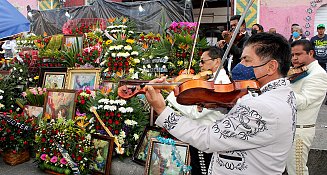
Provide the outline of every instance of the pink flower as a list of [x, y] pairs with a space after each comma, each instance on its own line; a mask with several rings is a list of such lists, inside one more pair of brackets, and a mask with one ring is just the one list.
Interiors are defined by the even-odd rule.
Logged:
[[65, 158], [61, 158], [60, 163], [64, 165], [68, 163], [67, 162]]
[[56, 156], [53, 156], [50, 160], [50, 162], [55, 163], [59, 160], [58, 159]]
[[38, 93], [35, 88], [31, 88], [30, 91], [33, 95], [36, 95]]
[[43, 92], [46, 92], [46, 88], [43, 88]]
[[47, 155], [45, 154], [43, 154], [39, 157], [43, 160], [46, 160]]
[[37, 88], [40, 93], [42, 90], [42, 89], [43, 88], [39, 87]]
[[178, 25], [178, 23], [176, 22], [171, 22], [173, 23], [169, 26], [173, 29], [175, 29]]
[[43, 93], [42, 89], [40, 92], [39, 90], [39, 95], [42, 95]]
[[26, 92], [22, 92], [22, 96], [25, 97], [27, 96], [27, 93]]

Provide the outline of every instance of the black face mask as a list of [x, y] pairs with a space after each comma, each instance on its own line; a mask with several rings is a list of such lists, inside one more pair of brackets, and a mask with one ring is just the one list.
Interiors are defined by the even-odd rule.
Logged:
[[253, 29], [252, 28], [251, 33], [253, 35], [258, 33], [258, 31], [254, 29]]

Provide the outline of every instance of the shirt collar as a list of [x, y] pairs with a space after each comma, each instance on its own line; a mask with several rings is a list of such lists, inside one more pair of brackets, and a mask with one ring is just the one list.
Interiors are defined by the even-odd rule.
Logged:
[[280, 87], [285, 87], [290, 85], [289, 79], [288, 81], [286, 78], [279, 78], [281, 79], [277, 79], [270, 82], [265, 85], [260, 89], [262, 93], [264, 93], [270, 91], [274, 89], [276, 89]]

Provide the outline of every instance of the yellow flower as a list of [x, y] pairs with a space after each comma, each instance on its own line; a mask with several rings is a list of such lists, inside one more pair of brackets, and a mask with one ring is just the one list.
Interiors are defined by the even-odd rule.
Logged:
[[39, 76], [35, 76], [34, 79], [34, 80], [38, 80], [39, 78]]
[[179, 66], [183, 65], [183, 61], [177, 61], [177, 63]]
[[133, 44], [135, 41], [132, 39], [127, 39], [126, 42], [130, 44]]
[[110, 45], [113, 41], [111, 40], [107, 40], [106, 43], [106, 45]]

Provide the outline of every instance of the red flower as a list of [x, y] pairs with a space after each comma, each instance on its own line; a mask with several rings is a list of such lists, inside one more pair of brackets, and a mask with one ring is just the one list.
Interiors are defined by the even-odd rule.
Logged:
[[81, 100], [81, 104], [85, 104], [85, 100]]
[[121, 113], [118, 113], [117, 116], [118, 118], [121, 117]]
[[119, 132], [120, 131], [116, 130], [114, 131], [117, 136], [119, 133]]
[[41, 142], [46, 142], [46, 138], [43, 137], [41, 140]]
[[108, 122], [110, 124], [114, 123], [113, 122], [112, 119], [109, 119]]
[[29, 143], [26, 141], [25, 140], [23, 144], [26, 145]]
[[110, 112], [110, 117], [114, 117], [114, 112]]
[[18, 152], [15, 150], [12, 151], [14, 155], [15, 154]]
[[115, 122], [116, 125], [119, 125], [120, 122], [117, 120]]
[[107, 118], [109, 116], [109, 112], [106, 112], [105, 115]]
[[11, 141], [15, 139], [13, 135], [11, 135], [10, 138]]
[[79, 161], [83, 160], [82, 159], [82, 156], [78, 156], [77, 159]]
[[46, 130], [42, 130], [42, 134], [46, 134]]
[[53, 143], [53, 140], [51, 139], [48, 141], [51, 143]]
[[7, 128], [6, 131], [8, 133], [12, 132], [11, 131], [11, 130]]

